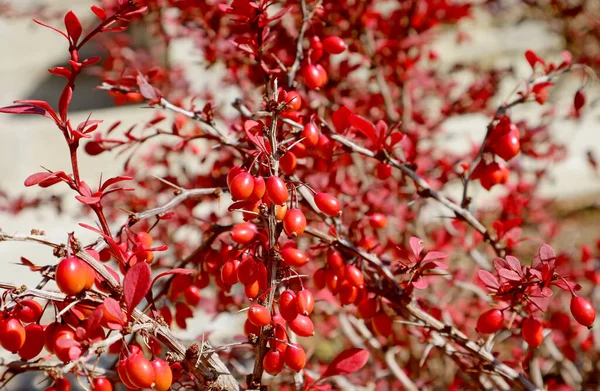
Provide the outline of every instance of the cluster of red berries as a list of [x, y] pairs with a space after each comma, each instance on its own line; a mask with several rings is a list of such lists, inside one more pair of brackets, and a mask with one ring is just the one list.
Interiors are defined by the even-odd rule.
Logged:
[[333, 55], [343, 53], [346, 49], [346, 44], [340, 37], [334, 36], [325, 37], [322, 41], [317, 35], [310, 38], [309, 60], [302, 68], [301, 72], [306, 86], [310, 89], [319, 89], [328, 83], [328, 76], [327, 72], [322, 65], [318, 63], [324, 53], [333, 54]]
[[[573, 317], [578, 323], [588, 328], [592, 326], [595, 320], [596, 314], [595, 310], [590, 302], [581, 297], [574, 295], [571, 300], [570, 306], [570, 310]], [[476, 330], [483, 334], [489, 334], [496, 333], [504, 327], [504, 316], [502, 311], [498, 309], [490, 309], [479, 316], [477, 323]], [[524, 319], [521, 325], [521, 333], [523, 338], [529, 346], [534, 348], [540, 346], [544, 338], [542, 322], [532, 316]]]
[[129, 355], [125, 358], [122, 354], [117, 369], [119, 377], [128, 390], [135, 390], [151, 388], [155, 391], [165, 391], [169, 390], [173, 381], [173, 373], [168, 363], [162, 359], [156, 358], [148, 360], [140, 348], [134, 345], [129, 345]]
[[493, 160], [493, 156], [498, 156], [507, 162], [516, 156], [520, 151], [520, 135], [518, 127], [507, 117], [503, 115], [492, 129], [487, 139], [485, 151], [489, 156], [484, 156], [476, 167], [472, 174], [472, 179], [479, 179], [482, 186], [487, 190], [491, 189], [495, 184], [504, 184], [508, 181], [510, 172], [507, 166], [503, 162]]

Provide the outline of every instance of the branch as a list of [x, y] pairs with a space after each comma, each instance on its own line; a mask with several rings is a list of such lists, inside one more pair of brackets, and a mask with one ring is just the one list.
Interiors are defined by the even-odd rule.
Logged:
[[296, 52], [295, 61], [289, 69], [287, 76], [288, 76], [288, 88], [292, 88], [294, 82], [295, 76], [300, 67], [301, 62], [303, 59], [303, 44], [304, 36], [308, 26], [308, 23], [313, 16], [314, 12], [309, 15], [307, 9], [306, 0], [300, 0], [301, 12], [302, 16], [302, 20], [298, 36], [296, 40]]

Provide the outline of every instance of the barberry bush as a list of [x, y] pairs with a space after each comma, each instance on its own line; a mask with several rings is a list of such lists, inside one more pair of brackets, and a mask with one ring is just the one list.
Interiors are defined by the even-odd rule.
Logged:
[[[569, 42], [574, 52], [547, 59], [528, 49], [520, 61], [530, 66], [530, 76], [497, 104], [500, 85], [511, 69], [486, 69], [467, 63], [448, 70], [438, 66], [439, 54], [431, 48], [441, 30], [473, 15], [476, 4], [448, 0], [364, 1], [296, 0], [284, 1], [161, 1], [105, 0], [91, 7], [93, 22], [83, 24], [73, 11], [64, 14], [64, 25], [35, 21], [63, 41], [70, 60], [48, 71], [65, 82], [56, 107], [43, 100], [19, 100], [0, 109], [3, 114], [44, 116], [65, 143], [72, 167], [62, 171], [48, 167], [25, 178], [24, 187], [68, 188], [82, 208], [63, 212], [94, 219], [96, 224], [80, 224], [98, 237], [87, 244], [68, 232], [63, 243], [53, 242], [37, 230], [25, 235], [0, 231], [0, 240], [48, 247], [46, 260], [20, 259], [41, 281], [33, 288], [16, 281], [1, 281], [0, 345], [13, 360], [3, 360], [2, 389], [13, 379], [44, 371], [49, 379], [37, 384], [48, 391], [76, 389], [107, 391], [124, 387], [129, 390], [384, 390], [485, 389], [566, 390], [597, 389], [598, 342], [591, 330], [596, 318], [591, 292], [599, 280], [600, 243], [581, 246], [579, 254], [552, 249], [561, 234], [561, 225], [537, 190], [552, 166], [567, 156], [549, 128], [554, 118], [578, 119], [585, 109], [585, 85], [593, 79], [598, 55]], [[147, 122], [127, 129], [118, 122], [106, 125], [94, 113], [81, 123], [72, 122], [70, 109], [79, 75], [98, 74], [98, 88], [114, 97], [115, 103], [150, 107]], [[195, 91], [180, 65], [154, 55], [184, 36], [192, 39], [206, 66], [222, 69], [216, 90]], [[210, 336], [194, 334], [195, 340], [177, 338], [202, 307], [206, 324], [216, 315], [228, 313], [246, 317], [244, 327], [225, 345], [211, 346]], [[442, 146], [448, 118], [469, 113], [485, 114], [490, 122], [462, 154]], [[100, 154], [127, 154], [122, 175], [105, 178], [88, 177], [78, 163]], [[553, 108], [548, 99], [558, 80], [566, 80], [576, 91], [568, 107]], [[553, 21], [563, 4], [527, 2], [528, 11]], [[513, 109], [543, 105], [551, 108], [535, 121], [513, 119]], [[3, 209], [14, 213], [44, 204], [44, 197], [31, 202], [5, 197]], [[131, 28], [151, 38], [160, 50], [146, 50], [135, 45]], [[82, 49], [95, 42], [107, 49], [103, 57], [83, 57]], [[560, 26], [571, 26], [578, 15], [593, 27], [584, 8], [572, 10]], [[493, 209], [475, 205], [472, 196], [490, 193], [495, 202]], [[237, 99], [222, 106], [214, 103], [227, 88], [236, 90]], [[445, 211], [445, 216], [431, 216], [432, 205]], [[468, 81], [459, 82], [459, 72], [469, 72]]]

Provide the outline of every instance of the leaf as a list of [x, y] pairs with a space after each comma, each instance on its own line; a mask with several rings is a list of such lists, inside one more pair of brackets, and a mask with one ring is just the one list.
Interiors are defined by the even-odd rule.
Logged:
[[102, 21], [104, 21], [105, 20], [107, 15], [106, 14], [105, 10], [95, 5], [91, 7], [92, 12]]
[[196, 274], [196, 271], [189, 269], [177, 268], [161, 273], [155, 277], [151, 284], [153, 286], [158, 279], [165, 276], [169, 275], [173, 275], [177, 274], [178, 275], [189, 275]]
[[360, 116], [356, 115], [352, 115], [349, 119], [349, 123], [357, 129], [371, 141], [375, 145], [377, 145], [377, 138], [375, 132], [375, 126], [371, 122], [364, 118]]
[[500, 269], [498, 273], [499, 273], [500, 276], [508, 280], [516, 281], [520, 281], [521, 279], [521, 277], [514, 271], [507, 269]]
[[409, 241], [410, 246], [417, 261], [420, 255], [420, 254], [424, 248], [423, 243], [419, 238], [415, 237], [411, 237]]
[[522, 270], [520, 261], [515, 257], [513, 256], [506, 256], [506, 261], [508, 264], [509, 268], [516, 272], [520, 274], [522, 274], [521, 271]]
[[487, 286], [485, 287], [497, 289], [501, 286], [500, 285], [497, 279], [494, 275], [487, 271], [482, 269], [481, 269], [477, 271], [478, 278]]
[[103, 316], [102, 308], [100, 306], [95, 309], [94, 310], [87, 319], [87, 331], [91, 331], [95, 330], [100, 327], [102, 318]]
[[416, 280], [411, 282], [412, 286], [416, 289], [422, 290], [427, 289], [428, 285], [429, 286], [428, 282], [425, 278], [421, 277]]
[[129, 318], [132, 312], [146, 295], [146, 293], [151, 289], [151, 272], [150, 268], [146, 262], [139, 262], [127, 272], [124, 279], [123, 288], [124, 299], [127, 307], [127, 317]]
[[69, 105], [72, 98], [73, 91], [71, 87], [72, 86], [67, 85], [64, 89], [60, 97], [59, 104], [59, 112], [61, 119], [66, 120], [68, 112]]
[[342, 132], [350, 126], [349, 118], [354, 114], [346, 106], [342, 106], [332, 114], [332, 121], [337, 131]]
[[81, 35], [82, 31], [82, 26], [78, 18], [73, 11], [69, 11], [64, 17], [64, 21], [68, 36], [70, 36], [74, 45], [76, 45]]
[[100, 197], [82, 196], [75, 196], [76, 199], [82, 203], [88, 205], [93, 205], [99, 203], [101, 199]]
[[450, 255], [442, 252], [431, 251], [426, 254], [422, 261], [423, 262], [431, 261], [435, 260], [439, 260], [447, 258]]
[[15, 103], [24, 104], [26, 104], [36, 106], [44, 110], [45, 111], [44, 115], [49, 118], [53, 120], [57, 123], [59, 123], [59, 121], [58, 116], [54, 110], [48, 103], [49, 102], [38, 100], [16, 100]]
[[29, 187], [37, 185], [42, 182], [50, 178], [56, 177], [58, 174], [58, 172], [41, 172], [30, 175], [24, 182], [25, 187]]
[[111, 178], [110, 178], [103, 183], [100, 189], [100, 191], [102, 191], [112, 185], [122, 181], [126, 181], [133, 180], [133, 177], [129, 176], [119, 176]]
[[322, 375], [320, 379], [322, 379], [333, 376], [341, 375], [345, 375], [357, 372], [359, 370], [366, 364], [369, 359], [369, 353], [367, 350], [356, 348], [352, 348], [342, 352], [335, 357]]
[[539, 62], [540, 64], [545, 65], [545, 64], [544, 60], [539, 57], [535, 52], [531, 50], [527, 50], [525, 53], [525, 56], [532, 69], [534, 69], [536, 64]]
[[48, 28], [57, 32], [63, 36], [68, 39], [67, 35], [65, 33], [54, 27], [42, 22], [35, 19], [33, 19], [34, 22], [40, 25]]

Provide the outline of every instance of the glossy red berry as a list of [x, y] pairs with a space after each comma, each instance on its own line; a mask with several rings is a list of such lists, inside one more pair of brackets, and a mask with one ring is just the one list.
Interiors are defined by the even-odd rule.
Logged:
[[55, 274], [55, 279], [59, 289], [64, 293], [68, 295], [76, 295], [83, 291], [88, 283], [89, 273], [87, 269], [88, 266], [83, 264], [83, 262], [77, 258], [73, 257], [69, 257], [62, 260], [58, 263]]
[[250, 173], [246, 172], [240, 172], [231, 182], [229, 187], [232, 199], [236, 201], [246, 200], [248, 198], [252, 195], [254, 188], [254, 179]]
[[306, 354], [304, 350], [300, 345], [296, 344], [290, 344], [287, 348], [284, 353], [284, 360], [286, 365], [293, 371], [297, 372], [304, 368], [306, 361]]
[[238, 281], [237, 272], [238, 266], [239, 268], [240, 261], [236, 259], [225, 262], [221, 270], [221, 278], [224, 283], [229, 286], [234, 286]]
[[113, 386], [111, 382], [107, 379], [102, 377], [97, 377], [92, 380], [91, 389], [90, 391], [113, 391]]
[[323, 48], [327, 53], [332, 54], [340, 54], [346, 50], [346, 45], [341, 37], [333, 36], [329, 36], [322, 40]]
[[500, 137], [492, 144], [493, 152], [506, 161], [510, 160], [518, 154], [520, 150], [520, 135], [519, 130], [516, 125], [511, 123], [509, 126], [508, 132]]
[[326, 286], [326, 272], [324, 268], [321, 268], [316, 270], [313, 276], [313, 283], [315, 287], [319, 290], [324, 289]]
[[20, 301], [15, 307], [15, 316], [21, 321], [25, 323], [37, 322], [40, 318], [42, 314], [43, 309], [42, 305], [38, 302], [34, 300], [30, 299], [26, 299]]
[[496, 332], [502, 328], [504, 323], [504, 317], [501, 311], [497, 309], [492, 309], [485, 312], [478, 317], [476, 329], [479, 333], [486, 334], [491, 334]]
[[280, 253], [283, 259], [286, 264], [292, 267], [300, 267], [305, 265], [309, 260], [306, 254], [302, 251], [298, 249], [291, 247], [287, 247]]
[[227, 175], [227, 184], [229, 188], [231, 185], [231, 183], [236, 176], [242, 172], [243, 172], [247, 171], [241, 166], [237, 165], [237, 166], [232, 167], [229, 171]]
[[279, 161], [280, 165], [280, 168], [284, 173], [288, 175], [292, 175], [295, 171], [297, 164], [297, 160], [295, 155], [292, 151], [288, 151], [282, 156], [281, 157]]
[[301, 96], [298, 91], [292, 90], [293, 91], [281, 92], [278, 99], [278, 100], [287, 104], [285, 111], [299, 111], [302, 105], [302, 100]]
[[131, 355], [127, 358], [126, 367], [128, 378], [132, 384], [139, 388], [147, 388], [151, 387], [155, 380], [155, 374], [153, 366], [147, 358], [141, 353]]
[[345, 268], [345, 277], [348, 282], [353, 285], [359, 287], [363, 285], [364, 285], [364, 277], [361, 271], [356, 267], [352, 265], [347, 265]]
[[139, 243], [141, 245], [146, 248], [150, 248], [152, 246], [153, 240], [152, 236], [147, 232], [142, 231], [135, 234], [135, 241]]
[[579, 296], [573, 296], [571, 300], [570, 306], [570, 310], [573, 316], [577, 322], [584, 326], [589, 328], [593, 325], [596, 316], [596, 312], [591, 303], [585, 299]]
[[310, 59], [312, 63], [316, 62], [322, 57], [323, 53], [323, 45], [319, 37], [318, 36], [314, 36], [310, 38]]
[[386, 227], [388, 222], [387, 218], [384, 214], [380, 213], [374, 213], [368, 216], [369, 222], [369, 223], [373, 228], [378, 229], [382, 229]]
[[249, 196], [247, 200], [252, 202], [256, 202], [260, 201], [263, 197], [265, 193], [266, 189], [266, 186], [264, 178], [259, 176], [260, 177], [254, 177], [253, 180], [253, 190], [251, 195]]
[[308, 337], [314, 335], [314, 325], [311, 319], [307, 316], [299, 314], [294, 320], [288, 323], [289, 329], [299, 336], [304, 337]]
[[306, 316], [311, 314], [314, 308], [314, 298], [313, 293], [306, 289], [302, 289], [296, 296], [296, 308], [299, 313]]
[[373, 298], [364, 298], [358, 303], [357, 308], [357, 315], [361, 318], [366, 320], [374, 317], [377, 312], [378, 307], [378, 303], [377, 299]]
[[27, 361], [32, 359], [36, 357], [42, 350], [44, 346], [44, 329], [40, 324], [32, 323], [25, 327], [25, 342], [18, 351], [18, 353], [22, 360]]
[[543, 327], [540, 321], [534, 318], [530, 317], [525, 320], [522, 325], [522, 336], [525, 341], [530, 347], [534, 348], [538, 347], [542, 344], [544, 336], [543, 331]]
[[301, 135], [304, 139], [303, 142], [308, 146], [317, 146], [319, 139], [319, 134], [320, 134], [319, 130], [315, 124], [311, 122], [305, 124], [302, 131]]
[[274, 176], [270, 176], [266, 181], [266, 193], [269, 199], [273, 204], [278, 205], [282, 205], [287, 201], [289, 193], [285, 183], [280, 177]]
[[376, 174], [377, 178], [381, 180], [385, 180], [389, 178], [391, 176], [392, 172], [392, 166], [388, 164], [380, 162], [376, 166]]
[[306, 227], [306, 219], [304, 214], [299, 208], [293, 208], [288, 210], [283, 220], [283, 227], [286, 234], [290, 237], [295, 237], [299, 236], [303, 234]]
[[392, 330], [392, 325], [393, 323], [391, 318], [383, 311], [378, 311], [374, 316], [372, 320], [374, 329], [377, 334], [382, 336], [387, 337], [391, 334]]
[[253, 324], [259, 327], [267, 326], [271, 321], [271, 316], [269, 310], [265, 307], [261, 305], [255, 304], [249, 308], [248, 313], [248, 320]]
[[316, 65], [312, 64], [307, 64], [302, 70], [302, 74], [304, 81], [306, 85], [309, 89], [317, 89], [326, 83], [324, 83], [323, 76], [320, 70]]
[[247, 244], [251, 242], [255, 237], [257, 232], [257, 228], [255, 224], [247, 222], [239, 223], [234, 226], [231, 232], [232, 239], [235, 243], [242, 244]]
[[270, 349], [265, 355], [263, 359], [263, 367], [266, 372], [274, 376], [279, 374], [283, 370], [284, 362], [284, 354], [280, 350], [276, 349]]
[[288, 322], [293, 321], [298, 315], [298, 310], [296, 304], [296, 296], [294, 292], [290, 290], [286, 290], [280, 294], [279, 303], [279, 311], [282, 317]]
[[24, 327], [18, 319], [14, 318], [8, 318], [0, 321], [0, 343], [4, 349], [8, 350], [9, 352], [16, 353], [22, 348], [25, 342], [26, 338], [26, 331]]
[[356, 286], [351, 284], [347, 281], [343, 281], [340, 286], [339, 293], [339, 300], [341, 305], [348, 305], [353, 303], [357, 300], [358, 296], [359, 288]]
[[51, 387], [46, 388], [45, 391], [70, 391], [71, 389], [71, 385], [69, 380], [65, 378], [58, 378]]
[[127, 371], [127, 359], [121, 359], [117, 367], [117, 372], [121, 381], [127, 388], [132, 389], [136, 389], [137, 386], [133, 384], [129, 378]]
[[171, 368], [167, 362], [158, 358], [154, 358], [151, 362], [155, 375], [155, 383], [153, 389], [155, 391], [165, 391], [169, 390], [173, 381], [173, 376]]
[[327, 193], [317, 193], [314, 198], [315, 203], [321, 212], [329, 216], [336, 216], [340, 214], [341, 210], [341, 204], [337, 198]]
[[196, 306], [200, 303], [201, 297], [200, 288], [199, 288], [195, 285], [191, 285], [185, 289], [183, 293], [185, 302], [189, 305], [192, 306]]
[[242, 260], [239, 265], [237, 269], [237, 275], [239, 282], [245, 285], [253, 283], [258, 280], [258, 267], [257, 263], [253, 258], [247, 257]]

